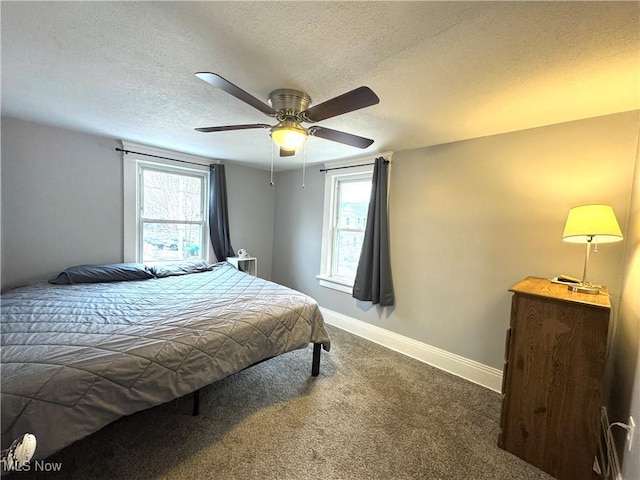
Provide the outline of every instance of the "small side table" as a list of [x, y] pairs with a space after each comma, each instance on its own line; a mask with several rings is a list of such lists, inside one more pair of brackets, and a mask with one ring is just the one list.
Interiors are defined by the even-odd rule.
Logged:
[[231, 264], [237, 269], [244, 272], [257, 277], [257, 258], [255, 257], [242, 258], [236, 257], [227, 257], [226, 261]]

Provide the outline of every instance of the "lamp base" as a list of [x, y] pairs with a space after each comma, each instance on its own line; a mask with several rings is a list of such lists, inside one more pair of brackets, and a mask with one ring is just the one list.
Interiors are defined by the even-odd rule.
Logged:
[[568, 285], [568, 290], [577, 293], [582, 293], [587, 294], [596, 295], [600, 293], [600, 286], [596, 286], [587, 284], [577, 284], [575, 285]]

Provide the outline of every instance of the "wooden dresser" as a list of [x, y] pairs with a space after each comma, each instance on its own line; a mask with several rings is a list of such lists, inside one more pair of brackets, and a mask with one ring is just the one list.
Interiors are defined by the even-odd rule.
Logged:
[[597, 296], [570, 292], [565, 285], [555, 284], [546, 279], [529, 277], [509, 289], [513, 293], [510, 326], [506, 338], [502, 393], [503, 399], [500, 425], [499, 446], [561, 480], [598, 479], [592, 469], [600, 435], [600, 410], [605, 398], [604, 383], [610, 304], [606, 289]]

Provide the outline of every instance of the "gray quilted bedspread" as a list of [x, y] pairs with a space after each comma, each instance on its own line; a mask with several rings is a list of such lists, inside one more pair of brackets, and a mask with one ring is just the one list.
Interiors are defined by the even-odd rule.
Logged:
[[310, 297], [280, 285], [239, 272], [227, 264], [220, 264], [212, 271], [173, 277], [137, 281], [68, 285], [37, 284], [16, 289], [2, 295], [1, 408], [2, 448], [6, 448], [12, 440], [27, 432], [35, 434], [37, 439], [36, 458], [44, 458], [121, 417], [180, 397], [265, 359], [318, 342], [328, 351], [330, 343], [317, 303]]

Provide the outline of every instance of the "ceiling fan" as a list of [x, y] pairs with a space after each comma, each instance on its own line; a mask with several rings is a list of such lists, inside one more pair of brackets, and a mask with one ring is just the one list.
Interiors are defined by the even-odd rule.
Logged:
[[235, 85], [216, 73], [198, 71], [195, 75], [202, 80], [230, 94], [267, 115], [276, 119], [278, 123], [274, 125], [260, 123], [198, 128], [194, 129], [201, 132], [214, 132], [262, 128], [269, 129], [271, 138], [280, 149], [280, 156], [292, 156], [298, 148], [302, 146], [309, 135], [363, 149], [371, 145], [374, 140], [316, 125], [305, 128], [301, 123], [314, 123], [379, 103], [379, 98], [370, 88], [363, 86], [311, 107], [311, 97], [304, 92], [293, 89], [278, 89], [271, 92], [268, 99], [269, 104], [263, 102]]

